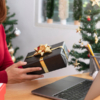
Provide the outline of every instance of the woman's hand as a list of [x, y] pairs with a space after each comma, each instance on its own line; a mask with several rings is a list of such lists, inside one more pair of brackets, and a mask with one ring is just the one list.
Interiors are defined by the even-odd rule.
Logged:
[[38, 79], [36, 78], [41, 78], [44, 76], [42, 75], [28, 75], [25, 73], [36, 71], [38, 71], [43, 70], [39, 67], [31, 68], [22, 69], [17, 67], [22, 66], [28, 64], [25, 62], [20, 62], [22, 61], [19, 62], [14, 64], [9, 67], [5, 70], [7, 72], [8, 78], [8, 84], [17, 83], [23, 82], [29, 80]]

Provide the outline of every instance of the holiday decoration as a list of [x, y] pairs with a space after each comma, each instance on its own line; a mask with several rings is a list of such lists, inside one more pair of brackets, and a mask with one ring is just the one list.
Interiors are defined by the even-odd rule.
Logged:
[[[52, 53], [48, 53], [47, 53], [42, 56], [41, 55], [41, 54], [37, 56], [34, 55], [34, 51], [30, 53], [28, 53], [25, 60], [23, 61], [27, 62], [27, 65], [23, 66], [23, 68], [35, 67], [37, 66], [38, 68], [38, 66], [42, 68], [42, 69], [41, 71], [37, 71], [29, 73], [27, 74], [41, 74], [46, 73], [59, 69], [66, 67], [67, 65], [69, 54], [67, 48], [65, 44], [65, 42], [61, 42], [53, 45], [51, 45], [51, 49], [50, 51], [50, 47], [46, 45], [41, 45], [37, 48], [35, 48], [35, 50], [36, 52], [40, 50], [40, 52], [43, 51], [45, 51], [46, 48], [49, 48], [46, 50]], [[52, 52], [51, 51], [52, 49]]]
[[76, 67], [81, 63], [76, 62], [78, 61], [77, 60], [72, 64]]
[[91, 20], [90, 16], [87, 16], [87, 21], [91, 21]]
[[98, 38], [96, 34], [95, 35], [95, 44], [99, 43], [98, 42]]
[[49, 47], [46, 43], [45, 45], [40, 45], [39, 47], [35, 48], [36, 53], [35, 51], [34, 56], [39, 55], [43, 56], [45, 52], [46, 53], [51, 53], [52, 52], [50, 48], [50, 45]]
[[13, 62], [17, 61], [15, 60], [17, 59], [13, 56], [11, 57]]
[[74, 0], [73, 11], [74, 12], [73, 16], [75, 21], [74, 22], [75, 25], [80, 25], [80, 22], [79, 21], [82, 16], [82, 0]]
[[81, 31], [80, 26], [78, 29], [76, 29], [77, 34], [79, 32], [80, 34]]
[[[12, 57], [13, 59], [13, 60], [15, 63], [23, 59], [23, 56], [22, 56], [15, 58], [14, 59], [15, 56], [16, 53], [19, 48], [20, 47], [13, 48], [12, 41], [13, 38], [16, 38], [16, 36], [20, 35], [20, 31], [19, 30], [15, 31], [15, 29], [14, 25], [18, 24], [17, 23], [17, 20], [13, 19], [13, 18], [15, 15], [15, 13], [11, 14], [10, 15], [9, 8], [7, 5], [7, 16], [6, 20], [2, 23], [5, 29], [6, 36], [7, 46], [9, 51], [11, 55], [12, 56], [13, 56], [14, 56], [14, 57]], [[15, 61], [15, 59], [16, 59], [16, 60]]]
[[52, 23], [54, 21], [52, 19], [54, 11], [54, 0], [47, 0], [47, 8], [46, 6], [47, 10], [46, 8], [47, 12], [47, 19], [48, 17], [47, 23]]
[[80, 38], [79, 43], [82, 43], [82, 40]]
[[90, 58], [90, 54], [88, 54], [89, 59]]
[[10, 42], [7, 46], [8, 48], [11, 47], [11, 43]]
[[14, 33], [17, 37], [18, 36], [21, 34], [21, 31], [17, 28], [16, 28]]
[[9, 50], [10, 54], [13, 55], [14, 53], [14, 49], [11, 47]]
[[[91, 1], [90, 1], [86, 7], [87, 9], [88, 7], [88, 10], [84, 10], [84, 16], [82, 16], [81, 20], [80, 18], [81, 25], [78, 29], [77, 32], [78, 32], [82, 33], [80, 34], [82, 37], [82, 41], [84, 44], [87, 43], [91, 44], [91, 46], [93, 50], [94, 53], [100, 53], [100, 28], [97, 28], [96, 24], [97, 26], [97, 24], [100, 20], [100, 7], [96, 5], [97, 6], [91, 6], [93, 5]], [[82, 43], [81, 46], [78, 42], [76, 45], [74, 45], [72, 50], [70, 51], [71, 59], [69, 62], [69, 65], [73, 65], [73, 62], [77, 59], [78, 59], [78, 63], [81, 63], [78, 65], [78, 69], [76, 70], [81, 71], [89, 69], [90, 65], [90, 61], [86, 62], [86, 60], [90, 60], [88, 53], [89, 55], [89, 53], [85, 46]], [[87, 21], [87, 17], [88, 15], [91, 19], [91, 21]], [[80, 30], [81, 28], [81, 32]], [[95, 34], [95, 38], [94, 36]]]
[[84, 45], [82, 41], [81, 46], [82, 48]]
[[92, 2], [92, 6], [97, 5], [99, 6], [99, 2], [100, 0], [91, 0]]
[[68, 18], [68, 1], [66, 0], [59, 0], [59, 17], [61, 20], [61, 24], [66, 25], [66, 18]]

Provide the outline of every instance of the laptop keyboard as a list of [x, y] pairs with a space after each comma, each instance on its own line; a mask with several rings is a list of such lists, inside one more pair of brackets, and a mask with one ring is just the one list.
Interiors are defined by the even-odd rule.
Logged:
[[[59, 93], [55, 95], [54, 96], [54, 97], [61, 98], [65, 100], [84, 100], [83, 96], [84, 97], [85, 97], [92, 83], [92, 81], [86, 80], [74, 86]], [[67, 83], [66, 82], [66, 84], [67, 84]]]

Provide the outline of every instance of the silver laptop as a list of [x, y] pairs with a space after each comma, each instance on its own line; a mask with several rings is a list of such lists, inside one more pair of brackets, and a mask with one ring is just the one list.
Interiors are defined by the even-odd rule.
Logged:
[[91, 80], [89, 80], [81, 78], [70, 76], [62, 79], [50, 84], [37, 89], [32, 91], [32, 94], [36, 94], [37, 95], [42, 96], [56, 100], [92, 100], [99, 95], [100, 95], [100, 88], [97, 87], [100, 87], [100, 70], [94, 82]]

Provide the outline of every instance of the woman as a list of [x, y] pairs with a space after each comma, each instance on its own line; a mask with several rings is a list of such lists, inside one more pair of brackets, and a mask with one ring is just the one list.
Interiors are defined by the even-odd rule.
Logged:
[[42, 69], [40, 67], [32, 68], [23, 69], [21, 68], [17, 68], [19, 67], [28, 64], [25, 62], [21, 62], [21, 61], [17, 63], [14, 64], [12, 60], [11, 61], [11, 57], [8, 50], [6, 42], [6, 37], [3, 25], [2, 26], [2, 22], [6, 19], [7, 10], [6, 7], [5, 0], [0, 0], [0, 83], [11, 83], [9, 84], [14, 83], [16, 83], [23, 82], [23, 81], [35, 79], [43, 77], [43, 75], [27, 75], [26, 73], [34, 71], [38, 71]]

